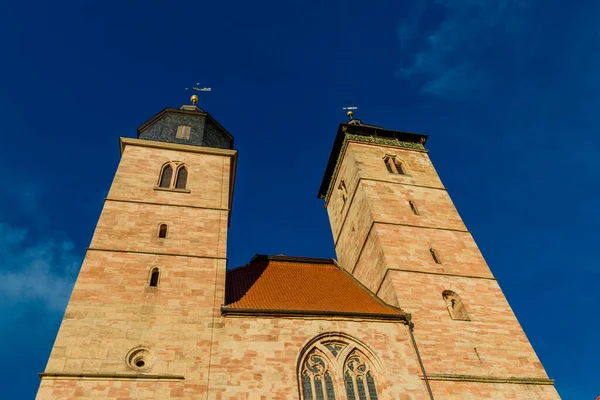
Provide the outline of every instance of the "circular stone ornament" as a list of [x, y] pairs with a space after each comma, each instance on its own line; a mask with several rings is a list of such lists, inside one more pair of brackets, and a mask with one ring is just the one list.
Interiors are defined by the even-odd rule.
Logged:
[[152, 354], [147, 346], [137, 346], [130, 350], [127, 354], [125, 358], [126, 363], [128, 367], [133, 370], [141, 372], [149, 369], [152, 365], [154, 360]]

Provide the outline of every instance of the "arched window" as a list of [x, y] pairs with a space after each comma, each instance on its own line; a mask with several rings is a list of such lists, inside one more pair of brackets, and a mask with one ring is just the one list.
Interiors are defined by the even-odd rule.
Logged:
[[469, 317], [466, 311], [466, 309], [459, 295], [451, 290], [447, 290], [443, 291], [442, 296], [446, 304], [449, 313], [452, 319], [459, 320], [469, 320]]
[[378, 400], [377, 391], [374, 378], [368, 363], [362, 354], [355, 350], [350, 355], [347, 359], [344, 370], [344, 379], [348, 400]]
[[327, 358], [322, 355], [321, 352], [315, 349], [306, 358], [301, 372], [302, 376], [301, 380], [302, 384], [302, 394], [304, 400], [335, 400], [335, 392], [332, 374], [329, 369]]
[[157, 287], [159, 278], [159, 269], [157, 268], [153, 268], [151, 274], [149, 287]]
[[188, 173], [186, 168], [184, 167], [180, 167], [177, 174], [176, 183], [175, 187], [178, 189], [185, 189], [186, 187], [187, 181], [187, 177]]
[[173, 169], [171, 165], [167, 165], [163, 168], [160, 180], [159, 186], [163, 188], [168, 188], [170, 187], [173, 173]]
[[378, 380], [385, 378], [381, 375], [381, 370], [375, 354], [356, 339], [342, 333], [334, 333], [330, 332], [319, 335], [306, 345], [300, 356], [297, 373], [301, 400], [331, 400], [339, 396], [348, 400], [379, 400], [378, 384], [385, 385]]
[[167, 229], [168, 229], [166, 224], [160, 224], [159, 226], [158, 237], [161, 238], [166, 238], [167, 236]]

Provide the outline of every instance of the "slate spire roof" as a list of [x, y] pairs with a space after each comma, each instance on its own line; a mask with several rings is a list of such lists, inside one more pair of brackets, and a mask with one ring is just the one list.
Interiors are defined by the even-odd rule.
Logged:
[[339, 266], [333, 259], [257, 255], [247, 265], [228, 271], [226, 277], [226, 304], [222, 308], [223, 313], [277, 314], [356, 316], [387, 319], [405, 319], [405, 314], [401, 309], [388, 305], [378, 298]]

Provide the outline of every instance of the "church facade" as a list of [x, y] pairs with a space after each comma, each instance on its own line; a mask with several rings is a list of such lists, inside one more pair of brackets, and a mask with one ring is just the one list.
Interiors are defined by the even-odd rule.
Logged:
[[121, 159], [69, 302], [38, 391], [37, 399], [272, 399], [325, 400], [560, 399], [472, 237], [465, 226], [437, 174], [425, 148], [426, 136], [381, 128], [353, 119], [339, 126], [319, 191], [329, 215], [337, 259], [258, 255], [243, 266], [227, 271], [227, 239], [237, 159], [232, 136], [209, 114], [194, 105], [163, 110], [138, 128], [137, 138], [121, 138]]

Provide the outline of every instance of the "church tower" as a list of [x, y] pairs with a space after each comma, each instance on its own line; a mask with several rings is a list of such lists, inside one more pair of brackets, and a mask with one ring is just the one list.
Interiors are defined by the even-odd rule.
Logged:
[[135, 399], [202, 398], [206, 395], [215, 317], [219, 318], [224, 292], [227, 237], [235, 174], [237, 152], [233, 148], [233, 137], [210, 115], [194, 105], [198, 97], [193, 96], [193, 105], [164, 109], [138, 128], [137, 138], [120, 138], [121, 159], [75, 285], [45, 371], [40, 374], [41, 382], [37, 396], [39, 400], [81, 398]]
[[422, 379], [436, 399], [559, 399], [558, 395], [471, 235], [460, 217], [430, 160], [425, 145], [428, 136], [385, 129], [381, 127], [364, 124], [349, 113], [351, 119], [348, 123], [340, 124], [319, 193], [324, 200], [329, 217], [339, 264], [349, 273], [384, 301], [412, 314], [415, 342], [423, 364]]

